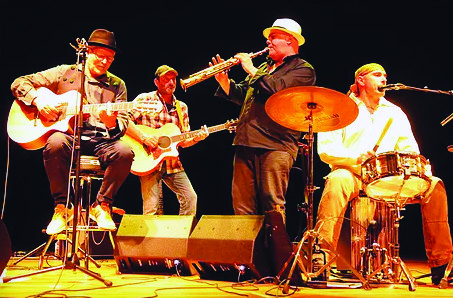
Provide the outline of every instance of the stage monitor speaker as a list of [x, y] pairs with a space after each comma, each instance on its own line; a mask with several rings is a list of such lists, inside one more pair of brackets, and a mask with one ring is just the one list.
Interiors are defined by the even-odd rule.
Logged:
[[12, 254], [11, 244], [8, 232], [2, 220], [0, 218], [0, 272], [0, 276], [1, 276], [8, 263], [9, 260]]
[[191, 275], [193, 273], [187, 260], [187, 249], [189, 236], [195, 225], [195, 217], [192, 215], [133, 215], [125, 214], [123, 217], [115, 238], [115, 247], [114, 256], [120, 272], [125, 273], [146, 273], [169, 274]]
[[212, 215], [203, 215], [195, 228], [189, 238], [188, 257], [194, 267], [203, 279], [238, 281], [239, 277], [245, 280], [267, 276], [269, 271], [266, 258], [266, 251], [264, 245], [264, 216], [252, 215], [234, 215], [230, 216]]

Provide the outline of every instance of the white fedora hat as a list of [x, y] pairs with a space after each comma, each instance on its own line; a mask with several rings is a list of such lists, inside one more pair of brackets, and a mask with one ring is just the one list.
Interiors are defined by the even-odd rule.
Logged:
[[305, 43], [305, 38], [301, 35], [301, 31], [302, 31], [301, 27], [298, 23], [291, 19], [287, 18], [281, 18], [283, 19], [278, 19], [273, 23], [272, 27], [266, 28], [263, 32], [264, 37], [268, 38], [269, 35], [272, 30], [279, 30], [287, 33], [291, 35], [295, 38], [297, 39], [298, 43], [299, 46]]

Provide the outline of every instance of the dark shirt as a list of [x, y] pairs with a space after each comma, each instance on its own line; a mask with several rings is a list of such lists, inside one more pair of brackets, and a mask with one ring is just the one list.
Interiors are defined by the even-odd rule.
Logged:
[[[75, 90], [79, 91], [81, 79], [81, 71], [77, 69], [75, 65], [60, 65], [53, 68], [32, 74], [19, 77], [13, 82], [11, 88], [14, 96], [28, 105], [31, 105], [33, 101], [37, 96], [37, 89], [40, 87], [46, 87], [57, 95], [61, 95], [71, 90]], [[96, 79], [86, 75], [85, 86], [86, 99], [88, 104], [95, 104], [111, 102], [127, 102], [127, 92], [125, 82], [116, 76], [108, 72], [104, 75]], [[105, 126], [99, 119], [97, 113], [92, 113], [88, 116], [84, 118], [84, 126], [83, 135], [88, 136], [95, 140], [108, 139], [112, 138], [119, 139], [125, 132], [129, 119], [126, 112], [119, 111], [118, 115], [116, 128], [107, 130]]]
[[258, 70], [253, 77], [248, 76], [243, 82], [239, 83], [230, 80], [230, 91], [228, 96], [220, 87], [217, 91], [216, 95], [232, 101], [242, 106], [233, 143], [234, 145], [238, 145], [271, 150], [287, 151], [296, 159], [298, 151], [298, 142], [301, 136], [301, 132], [286, 128], [277, 123], [270, 118], [265, 111], [265, 103], [270, 96], [279, 91], [290, 87], [315, 85], [315, 72], [312, 66], [297, 55], [293, 55], [285, 58], [283, 63], [276, 68], [272, 73], [269, 73], [268, 68], [269, 63], [264, 63], [258, 67]]

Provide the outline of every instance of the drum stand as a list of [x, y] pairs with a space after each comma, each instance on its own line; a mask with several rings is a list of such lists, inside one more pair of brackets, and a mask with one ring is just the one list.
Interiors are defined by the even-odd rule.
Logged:
[[[379, 273], [386, 271], [393, 283], [400, 283], [402, 274], [403, 272], [408, 282], [410, 291], [415, 291], [416, 289], [415, 279], [411, 274], [404, 262], [401, 259], [399, 255], [400, 246], [399, 241], [399, 221], [403, 218], [400, 213], [404, 205], [400, 203], [400, 194], [405, 182], [409, 178], [410, 174], [405, 173], [403, 181], [400, 190], [396, 196], [394, 201], [385, 202], [390, 218], [389, 222], [391, 226], [389, 240], [390, 249], [385, 251], [385, 261], [381, 265], [368, 275], [365, 274], [368, 282]], [[366, 251], [361, 259], [371, 259], [376, 258], [376, 253], [373, 251], [376, 243], [373, 243], [373, 248]], [[378, 248], [379, 251], [382, 248]]]
[[[415, 291], [416, 287], [415, 280], [405, 264], [401, 259], [399, 255], [400, 244], [398, 239], [399, 227], [399, 222], [403, 217], [399, 214], [403, 207], [396, 203], [389, 203], [386, 207], [390, 212], [390, 224], [391, 222], [390, 240], [389, 245], [390, 249], [385, 251], [385, 261], [381, 265], [368, 275], [365, 277], [369, 281], [382, 271], [386, 271], [394, 283], [399, 283], [401, 279], [401, 275], [403, 272], [408, 282], [410, 291]], [[374, 248], [375, 246], [373, 242], [373, 248], [364, 253], [368, 259], [376, 258]]]
[[[289, 284], [297, 263], [302, 272], [308, 280], [318, 277], [321, 274], [338, 258], [342, 258], [332, 247], [327, 241], [323, 241], [327, 244], [329, 250], [328, 254], [333, 254], [332, 258], [315, 272], [313, 272], [314, 267], [312, 262], [314, 254], [319, 254], [321, 251], [319, 245], [319, 239], [321, 238], [318, 232], [314, 230], [313, 217], [313, 192], [320, 188], [313, 185], [313, 145], [314, 141], [313, 124], [313, 115], [312, 111], [317, 108], [317, 104], [312, 102], [307, 103], [307, 107], [310, 111], [309, 115], [306, 117], [308, 121], [308, 132], [304, 137], [308, 143], [308, 178], [306, 190], [306, 194], [307, 202], [304, 209], [307, 214], [307, 229], [302, 238], [298, 243], [296, 253], [292, 255], [285, 265], [280, 271], [277, 276], [278, 280], [286, 268], [286, 266], [294, 256], [294, 258], [283, 289], [283, 293], [286, 294], [289, 292]], [[368, 289], [369, 287], [368, 281], [366, 280], [349, 264], [350, 268], [357, 277], [362, 283], [363, 288]], [[307, 262], [307, 266], [306, 268], [301, 257], [302, 246], [306, 243], [308, 248], [306, 254]]]

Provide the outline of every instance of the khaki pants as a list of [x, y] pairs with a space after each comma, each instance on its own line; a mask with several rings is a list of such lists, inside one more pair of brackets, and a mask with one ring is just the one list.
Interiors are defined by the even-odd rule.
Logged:
[[[452, 251], [452, 242], [448, 220], [448, 215], [447, 196], [443, 182], [438, 177], [431, 177], [431, 185], [420, 201], [423, 220], [423, 229], [425, 244], [425, 248], [429, 264], [432, 267], [440, 266], [449, 262]], [[345, 212], [349, 201], [359, 196], [362, 185], [360, 178], [349, 171], [345, 169], [336, 169], [328, 175], [318, 210], [317, 221], [315, 228], [319, 231], [321, 237], [336, 249], [341, 229], [343, 218]]]

